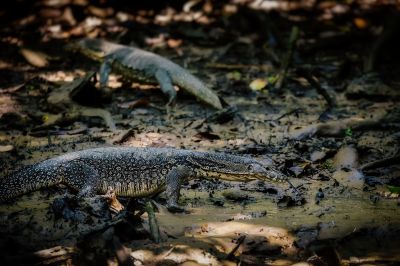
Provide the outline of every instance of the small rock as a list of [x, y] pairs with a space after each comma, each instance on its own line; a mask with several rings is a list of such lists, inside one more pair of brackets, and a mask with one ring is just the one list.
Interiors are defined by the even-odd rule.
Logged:
[[356, 149], [354, 148], [349, 146], [345, 146], [345, 147], [340, 148], [336, 155], [334, 157], [333, 162], [335, 169], [339, 170], [344, 168], [349, 169], [353, 169], [358, 167], [358, 154]]
[[318, 203], [324, 198], [324, 194], [321, 188], [320, 187], [317, 193], [315, 198], [316, 200], [316, 204], [320, 204]]
[[318, 161], [324, 158], [325, 158], [326, 154], [326, 152], [320, 151], [315, 151], [311, 154], [310, 159], [313, 163], [314, 162]]

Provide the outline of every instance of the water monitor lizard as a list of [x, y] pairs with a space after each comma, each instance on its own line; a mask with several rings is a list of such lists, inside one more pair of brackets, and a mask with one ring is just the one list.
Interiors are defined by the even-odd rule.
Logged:
[[67, 48], [81, 53], [94, 60], [101, 62], [100, 73], [100, 83], [102, 88], [106, 87], [111, 70], [115, 71], [127, 78], [137, 81], [147, 83], [158, 83], [164, 94], [168, 95], [169, 99], [168, 105], [175, 102], [177, 94], [173, 86], [176, 85], [195, 96], [200, 100], [208, 104], [217, 109], [222, 109], [221, 103], [217, 95], [201, 81], [182, 67], [171, 61], [156, 54], [133, 47], [118, 44], [99, 39], [91, 39], [85, 38], [73, 43], [69, 44]]
[[179, 209], [177, 202], [182, 182], [191, 178], [216, 178], [233, 181], [269, 180], [281, 182], [287, 180], [286, 176], [272, 167], [263, 165], [259, 162], [251, 158], [232, 155], [224, 153], [204, 152], [167, 148], [108, 147], [89, 149], [65, 154], [30, 166], [0, 180], [0, 203], [29, 192], [59, 184], [64, 184], [77, 191], [82, 195], [89, 195], [97, 193], [105, 193], [110, 186], [118, 196], [141, 197], [151, 196], [165, 190], [167, 194], [167, 207], [171, 210]]

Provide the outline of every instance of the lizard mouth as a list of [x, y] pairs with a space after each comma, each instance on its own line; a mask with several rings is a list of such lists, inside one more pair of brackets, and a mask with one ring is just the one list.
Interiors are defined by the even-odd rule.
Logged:
[[268, 167], [256, 165], [256, 166], [253, 167], [253, 174], [257, 176], [257, 179], [268, 181], [268, 180], [276, 182], [285, 182], [287, 179], [287, 177], [282, 173], [281, 172], [270, 167]]
[[277, 182], [285, 182], [287, 179], [287, 177], [281, 173], [277, 171], [272, 170], [268, 170], [267, 172], [267, 176], [263, 177], [267, 180], [271, 180]]
[[201, 176], [208, 178], [215, 178], [227, 181], [235, 181], [244, 182], [253, 180], [262, 179], [254, 175], [245, 174], [237, 173], [229, 173], [229, 174], [221, 172], [211, 172]]

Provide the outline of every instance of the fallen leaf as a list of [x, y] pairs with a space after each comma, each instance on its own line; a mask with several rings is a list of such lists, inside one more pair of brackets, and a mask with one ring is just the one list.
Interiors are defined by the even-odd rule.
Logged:
[[21, 48], [20, 51], [21, 55], [32, 65], [36, 67], [44, 67], [48, 65], [48, 59], [47, 61], [48, 56], [45, 54], [41, 52], [34, 51], [26, 48]]
[[59, 9], [51, 8], [44, 8], [39, 11], [39, 15], [45, 18], [56, 18], [61, 16], [61, 11]]
[[114, 12], [113, 8], [101, 8], [94, 6], [90, 5], [87, 9], [90, 14], [101, 18], [105, 18], [114, 14]]
[[362, 18], [357, 17], [359, 18], [354, 18], [353, 23], [354, 21], [355, 26], [359, 29], [364, 29], [368, 27], [368, 21]]
[[14, 146], [12, 145], [0, 145], [0, 152], [8, 152], [14, 150]]
[[400, 194], [400, 187], [398, 186], [387, 185], [388, 190], [392, 193]]
[[267, 86], [268, 82], [267, 80], [263, 79], [256, 79], [252, 81], [249, 86], [250, 86], [251, 89], [255, 91], [259, 91], [263, 89]]
[[78, 23], [77, 22], [74, 16], [72, 9], [69, 7], [67, 7], [64, 11], [61, 17], [64, 21], [66, 21], [70, 26], [74, 26]]
[[183, 42], [181, 39], [168, 39], [167, 43], [168, 47], [172, 48], [176, 48], [181, 46]]
[[326, 152], [320, 151], [315, 151], [311, 154], [310, 158], [312, 162], [314, 162], [322, 159], [325, 158], [326, 154]]
[[302, 163], [301, 163], [297, 165], [295, 165], [289, 168], [290, 171], [294, 173], [296, 177], [297, 177], [303, 173], [305, 169], [309, 167], [310, 165], [310, 163], [306, 162]]

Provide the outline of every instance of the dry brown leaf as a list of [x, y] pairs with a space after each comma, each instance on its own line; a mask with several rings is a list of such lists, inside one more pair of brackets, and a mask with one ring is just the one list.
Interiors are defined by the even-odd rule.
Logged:
[[0, 145], [0, 152], [8, 152], [14, 150], [14, 146], [10, 145]]
[[168, 47], [172, 48], [176, 48], [181, 46], [183, 42], [181, 39], [168, 39], [167, 43], [168, 45]]
[[364, 29], [368, 27], [368, 21], [362, 18], [357, 17], [359, 18], [354, 18], [353, 23], [354, 21], [355, 26], [359, 29]]
[[77, 23], [77, 22], [73, 14], [73, 12], [71, 8], [69, 7], [67, 7], [64, 11], [61, 18], [65, 21], [71, 26], [75, 26]]
[[105, 18], [114, 14], [114, 9], [112, 8], [101, 8], [94, 6], [90, 6], [89, 5], [88, 10], [90, 14], [101, 18]]
[[56, 18], [61, 16], [61, 11], [59, 9], [51, 8], [44, 8], [39, 11], [39, 15], [45, 18]]
[[45, 67], [49, 64], [47, 58], [48, 56], [45, 54], [41, 52], [35, 51], [25, 48], [21, 48], [20, 51], [21, 55], [32, 65], [36, 67]]

